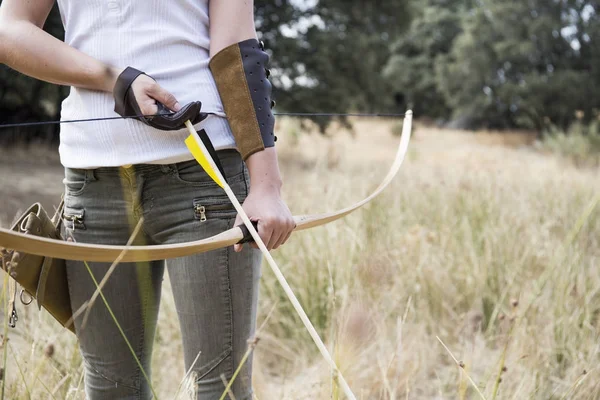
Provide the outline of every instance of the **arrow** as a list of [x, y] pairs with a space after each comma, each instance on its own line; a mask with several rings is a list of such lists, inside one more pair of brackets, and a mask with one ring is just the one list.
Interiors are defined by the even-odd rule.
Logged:
[[[287, 296], [321, 354], [334, 372], [334, 379], [336, 379], [348, 399], [352, 400], [356, 400], [355, 396], [310, 320], [263, 241], [233, 192], [214, 162], [205, 146], [190, 121], [186, 121], [186, 126], [191, 135], [185, 141], [188, 148], [207, 173], [219, 186], [223, 188], [226, 194], [238, 213], [247, 229], [263, 254], [268, 263]], [[404, 129], [410, 130], [410, 116], [408, 119], [409, 123], [404, 125]]]

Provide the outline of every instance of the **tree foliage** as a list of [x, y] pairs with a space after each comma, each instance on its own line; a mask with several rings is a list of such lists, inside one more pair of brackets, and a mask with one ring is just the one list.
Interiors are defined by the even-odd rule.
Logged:
[[[408, 26], [410, 15], [409, 0], [374, 1], [342, 0], [322, 0], [299, 9], [282, 0], [271, 0], [257, 3], [259, 32], [273, 53], [272, 64], [275, 70], [276, 97], [281, 109], [300, 112], [346, 112], [350, 110], [373, 111], [394, 110], [393, 91], [381, 76], [391, 54], [389, 42], [399, 37]], [[325, 120], [316, 120], [324, 125]]]
[[[406, 90], [423, 115], [438, 118], [462, 118], [468, 125], [501, 128], [521, 127], [542, 130], [551, 125], [564, 129], [575, 120], [577, 111], [582, 111], [585, 121], [596, 117], [600, 102], [599, 26], [600, 18], [597, 2], [578, 0], [509, 0], [501, 1], [481, 0], [473, 1], [449, 0], [445, 1], [429, 1], [412, 25], [409, 33], [396, 44], [395, 54], [387, 68], [388, 77]], [[405, 75], [404, 82], [398, 77], [403, 71]]]
[[463, 0], [425, 0], [416, 2], [413, 6], [415, 16], [408, 32], [400, 37], [392, 46], [392, 55], [384, 70], [384, 77], [395, 91], [402, 94], [418, 116], [423, 115], [433, 118], [448, 118], [451, 114], [451, 108], [441, 92], [436, 79], [436, 66], [440, 61], [440, 57], [447, 54], [451, 51], [454, 40], [462, 31], [462, 21], [461, 16], [468, 8], [469, 1]]

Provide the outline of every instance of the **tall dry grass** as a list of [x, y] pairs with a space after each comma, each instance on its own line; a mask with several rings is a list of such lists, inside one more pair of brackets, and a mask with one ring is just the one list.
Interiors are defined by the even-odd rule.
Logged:
[[[273, 254], [360, 399], [595, 399], [600, 398], [599, 341], [600, 293], [600, 206], [590, 207], [600, 192], [598, 169], [579, 169], [559, 159], [539, 154], [527, 147], [491, 145], [469, 134], [418, 128], [404, 167], [395, 181], [380, 198], [340, 222], [294, 235], [288, 244]], [[394, 123], [359, 120], [354, 138], [341, 132], [328, 139], [317, 135], [290, 135], [300, 127], [289, 121], [280, 122], [280, 156], [285, 179], [285, 196], [294, 214], [325, 212], [345, 206], [365, 197], [385, 174], [399, 140], [389, 133]], [[263, 269], [259, 324], [272, 309], [255, 351], [255, 390], [259, 400], [343, 398], [332, 384], [331, 375], [268, 268]], [[82, 399], [81, 363], [73, 336], [63, 331], [44, 314], [20, 307], [22, 316], [18, 328], [9, 334], [6, 371], [6, 398], [57, 398]], [[172, 398], [184, 375], [174, 303], [169, 290], [164, 290], [154, 357], [153, 379], [160, 398]]]

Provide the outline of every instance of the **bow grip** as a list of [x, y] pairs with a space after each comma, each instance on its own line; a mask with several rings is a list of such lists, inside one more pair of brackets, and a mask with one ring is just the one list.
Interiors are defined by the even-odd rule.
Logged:
[[[246, 228], [245, 224], [241, 224], [236, 227], [240, 228], [243, 234], [243, 238], [236, 244], [242, 244], [254, 242], [254, 239], [253, 239], [251, 234], [247, 227]], [[258, 221], [251, 221], [252, 224], [254, 228], [258, 231]]]

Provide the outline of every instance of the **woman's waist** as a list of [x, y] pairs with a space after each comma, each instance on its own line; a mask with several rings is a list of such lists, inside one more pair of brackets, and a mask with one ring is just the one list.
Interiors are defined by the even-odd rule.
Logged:
[[[74, 168], [94, 168], [102, 166], [118, 166], [145, 163], [149, 164], [173, 162], [191, 159], [191, 155], [185, 144], [185, 139], [190, 135], [186, 128], [175, 131], [164, 131], [155, 129], [136, 120], [128, 119], [117, 119], [119, 120], [97, 121], [62, 125], [60, 136], [60, 152], [63, 165]], [[226, 119], [212, 115], [195, 126], [197, 130], [204, 129], [207, 133], [212, 144], [217, 150], [235, 148], [235, 142], [228, 123]]]

